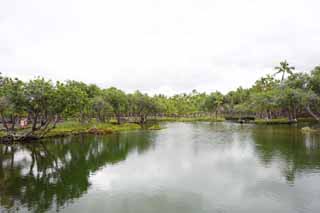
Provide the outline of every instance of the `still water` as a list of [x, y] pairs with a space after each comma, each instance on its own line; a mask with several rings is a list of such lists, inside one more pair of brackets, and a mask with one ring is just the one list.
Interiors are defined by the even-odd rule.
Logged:
[[0, 145], [0, 212], [69, 212], [158, 213], [248, 212], [320, 212], [320, 135], [302, 134], [299, 128], [294, 126], [261, 126], [226, 123], [166, 123], [167, 128], [159, 131], [138, 131], [102, 136], [80, 136], [47, 140], [31, 145]]

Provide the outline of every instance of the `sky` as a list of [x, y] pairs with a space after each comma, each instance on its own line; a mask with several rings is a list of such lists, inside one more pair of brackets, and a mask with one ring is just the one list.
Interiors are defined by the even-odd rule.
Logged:
[[225, 93], [240, 86], [249, 87], [260, 77], [268, 73], [274, 73], [273, 68], [281, 61], [285, 59], [299, 71], [309, 71], [320, 63], [320, 0], [314, 0], [115, 0], [0, 0], [0, 72], [7, 76], [18, 77], [25, 80], [40, 76], [53, 80], [77, 80], [96, 84], [102, 87], [114, 86], [130, 93], [138, 89], [149, 94], [162, 93], [169, 95], [176, 93], [189, 92], [195, 89], [201, 92], [221, 91]]

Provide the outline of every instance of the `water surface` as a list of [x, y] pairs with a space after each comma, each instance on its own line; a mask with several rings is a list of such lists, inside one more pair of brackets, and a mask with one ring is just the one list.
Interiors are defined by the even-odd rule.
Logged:
[[104, 136], [80, 136], [46, 140], [38, 144], [22, 145], [0, 145], [0, 211], [9, 212], [106, 212], [119, 213], [134, 212], [138, 213], [163, 212], [181, 213], [224, 212], [320, 212], [320, 135], [301, 134], [299, 127], [293, 126], [261, 126], [226, 123], [202, 123], [166, 123], [167, 128], [159, 131], [137, 131]]

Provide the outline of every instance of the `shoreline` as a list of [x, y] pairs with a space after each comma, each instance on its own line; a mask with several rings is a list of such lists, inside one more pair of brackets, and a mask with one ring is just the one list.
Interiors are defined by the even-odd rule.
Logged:
[[0, 139], [0, 143], [6, 144], [7, 143], [27, 143], [47, 138], [54, 138], [65, 137], [75, 135], [93, 134], [98, 135], [105, 135], [112, 134], [117, 132], [126, 131], [137, 130], [142, 129], [142, 126], [134, 123], [126, 123], [118, 125], [113, 124], [109, 123], [95, 123], [81, 124], [77, 122], [67, 122], [58, 124], [56, 128], [53, 129], [43, 136], [42, 137], [38, 136], [36, 131], [34, 135], [24, 140], [12, 140], [8, 139], [7, 135], [1, 134]]
[[[228, 121], [222, 118], [199, 117], [197, 118], [177, 118], [166, 117], [162, 118], [150, 119], [148, 122], [152, 124], [149, 127], [145, 128], [141, 125], [134, 123], [112, 124], [114, 123], [101, 123], [91, 122], [86, 124], [82, 124], [78, 122], [70, 121], [63, 122], [58, 124], [57, 127], [51, 130], [44, 136], [40, 137], [36, 134], [24, 140], [10, 140], [4, 131], [0, 131], [0, 143], [4, 144], [13, 143], [27, 143], [47, 138], [56, 138], [77, 135], [93, 134], [96, 135], [106, 135], [124, 131], [140, 130], [144, 129], [149, 130], [160, 130], [164, 128], [161, 125], [152, 123], [162, 122], [184, 122], [188, 123], [195, 122], [223, 122]], [[311, 118], [301, 118], [296, 121], [289, 121], [286, 119], [281, 118], [279, 119], [266, 120], [258, 119], [253, 121], [247, 122], [248, 124], [261, 125], [277, 125], [281, 124], [288, 125], [306, 122], [314, 122], [315, 120]], [[229, 121], [230, 122], [241, 123], [238, 121]]]

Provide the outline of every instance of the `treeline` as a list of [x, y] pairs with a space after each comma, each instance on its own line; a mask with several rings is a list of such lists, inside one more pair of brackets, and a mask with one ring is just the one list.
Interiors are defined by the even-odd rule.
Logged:
[[71, 118], [84, 122], [94, 119], [100, 122], [107, 122], [113, 118], [119, 123], [124, 122], [129, 118], [135, 117], [139, 123], [145, 123], [150, 116], [186, 117], [195, 116], [235, 116], [251, 115], [260, 118], [271, 119], [281, 117], [287, 117], [289, 121], [295, 121], [298, 116], [310, 115], [319, 121], [320, 79], [320, 67], [315, 67], [310, 73], [300, 72], [294, 72], [294, 67], [290, 67], [286, 60], [276, 68], [276, 73], [265, 76], [255, 82], [251, 88], [245, 89], [241, 87], [224, 95], [217, 91], [209, 94], [205, 93], [200, 93], [194, 90], [189, 94], [180, 94], [169, 97], [164, 95], [149, 96], [138, 91], [128, 94], [121, 90], [113, 87], [105, 89], [93, 84], [87, 84], [77, 81], [55, 82], [42, 78], [38, 78], [25, 82], [18, 79], [4, 76], [0, 76], [0, 113], [2, 126], [8, 134], [15, 132], [21, 119], [25, 119], [31, 123], [30, 131], [26, 133], [26, 137], [36, 131], [45, 133], [55, 126], [58, 121]]

